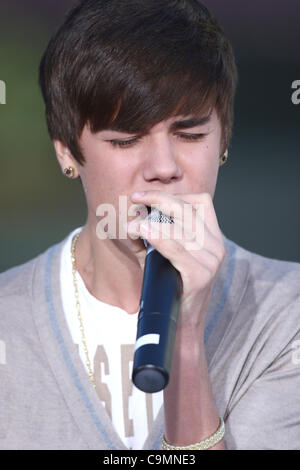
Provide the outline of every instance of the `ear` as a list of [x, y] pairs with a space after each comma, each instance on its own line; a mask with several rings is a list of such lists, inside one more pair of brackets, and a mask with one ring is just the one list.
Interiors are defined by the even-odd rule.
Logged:
[[65, 169], [65, 168], [72, 167], [74, 170], [74, 178], [77, 178], [79, 176], [78, 167], [77, 161], [75, 160], [67, 146], [62, 142], [58, 140], [54, 140], [53, 143], [58, 161], [61, 167], [63, 173]]

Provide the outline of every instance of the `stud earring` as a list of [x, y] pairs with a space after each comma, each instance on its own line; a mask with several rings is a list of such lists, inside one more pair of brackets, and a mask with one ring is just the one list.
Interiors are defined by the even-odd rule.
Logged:
[[227, 162], [228, 158], [228, 150], [226, 150], [226, 151], [220, 158], [220, 166], [224, 165]]
[[72, 178], [74, 177], [74, 168], [72, 167], [67, 167], [69, 168], [65, 168], [64, 171], [65, 176], [66, 176], [71, 179]]

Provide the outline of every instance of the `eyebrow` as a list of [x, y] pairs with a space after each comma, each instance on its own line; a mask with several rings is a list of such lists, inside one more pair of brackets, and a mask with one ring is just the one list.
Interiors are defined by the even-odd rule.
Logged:
[[[203, 116], [199, 117], [196, 116], [176, 121], [171, 124], [170, 129], [171, 131], [175, 131], [181, 129], [187, 129], [207, 124], [211, 119], [212, 114], [212, 110], [207, 116]], [[133, 134], [135, 133], [131, 131], [127, 131], [116, 126], [112, 126], [103, 130], [125, 133]]]
[[207, 124], [210, 121], [211, 117], [211, 112], [209, 115], [200, 117], [194, 117], [176, 121], [171, 125], [171, 130], [186, 129]]

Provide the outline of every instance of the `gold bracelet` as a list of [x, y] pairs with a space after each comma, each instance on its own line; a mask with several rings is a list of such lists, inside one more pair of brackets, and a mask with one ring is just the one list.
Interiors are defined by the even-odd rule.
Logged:
[[170, 444], [167, 443], [164, 436], [162, 438], [162, 450], [205, 450], [210, 448], [217, 444], [223, 437], [225, 433], [225, 425], [222, 417], [221, 419], [220, 417], [219, 426], [216, 432], [212, 435], [204, 440], [197, 443], [185, 446], [174, 446]]

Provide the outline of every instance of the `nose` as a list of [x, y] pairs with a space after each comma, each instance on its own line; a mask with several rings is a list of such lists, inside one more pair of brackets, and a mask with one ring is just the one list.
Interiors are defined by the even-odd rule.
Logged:
[[179, 165], [178, 159], [178, 155], [176, 155], [176, 150], [170, 141], [170, 138], [166, 135], [157, 137], [150, 140], [144, 166], [144, 179], [148, 182], [158, 181], [166, 183], [179, 179], [182, 175], [182, 171]]

